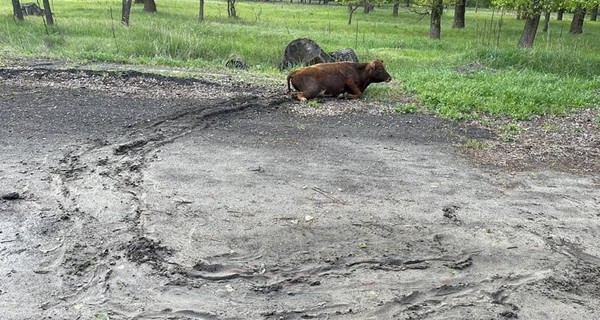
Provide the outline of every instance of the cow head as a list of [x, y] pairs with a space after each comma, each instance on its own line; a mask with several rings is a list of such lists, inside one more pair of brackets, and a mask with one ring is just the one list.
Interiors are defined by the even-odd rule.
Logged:
[[383, 61], [378, 59], [368, 63], [367, 69], [371, 80], [373, 82], [388, 82], [392, 80], [391, 76], [389, 74], [385, 69], [384, 64], [383, 66]]

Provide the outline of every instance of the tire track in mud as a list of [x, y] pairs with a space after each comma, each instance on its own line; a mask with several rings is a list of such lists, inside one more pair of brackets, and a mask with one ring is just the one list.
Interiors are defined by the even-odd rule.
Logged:
[[[140, 223], [140, 217], [146, 209], [143, 197], [143, 170], [158, 148], [230, 114], [252, 108], [274, 108], [289, 99], [277, 97], [240, 96], [232, 99], [218, 99], [202, 102], [208, 107], [200, 108], [191, 108], [133, 127], [125, 139], [118, 139], [114, 142], [98, 141], [82, 146], [71, 146], [53, 170], [52, 186], [60, 196], [59, 205], [62, 212], [57, 229], [68, 230], [61, 234], [63, 245], [62, 268], [66, 275], [65, 279], [74, 292], [63, 295], [60, 300], [72, 305], [96, 298], [98, 305], [107, 301], [102, 298], [110, 289], [109, 280], [116, 261], [126, 258], [134, 264], [147, 264], [160, 274], [171, 268], [166, 259], [173, 251], [147, 236]], [[97, 207], [93, 197], [120, 198], [120, 207], [107, 210]], [[171, 314], [201, 318], [210, 318], [210, 314], [179, 311]], [[93, 225], [113, 226], [113, 230], [99, 230]], [[43, 305], [45, 309], [58, 306], [63, 303], [54, 302]], [[114, 216], [110, 221], [103, 221], [102, 215]], [[92, 192], [86, 193], [89, 188]]]

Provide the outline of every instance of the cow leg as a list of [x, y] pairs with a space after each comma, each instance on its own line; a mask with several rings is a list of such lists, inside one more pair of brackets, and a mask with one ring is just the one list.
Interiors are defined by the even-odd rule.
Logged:
[[362, 92], [355, 83], [354, 81], [350, 80], [349, 79], [346, 83], [347, 87], [350, 89], [351, 93], [345, 94], [344, 97], [347, 98], [353, 99], [358, 98], [362, 96]]
[[302, 102], [304, 102], [308, 100], [316, 97], [323, 96], [320, 91], [316, 90], [318, 91], [310, 91], [296, 92], [292, 93], [292, 98], [296, 99]]
[[301, 91], [292, 93], [292, 98], [296, 99], [303, 102], [310, 99], [320, 96], [325, 91], [320, 89], [318, 81], [313, 79], [309, 79], [304, 82], [302, 86], [303, 90]]

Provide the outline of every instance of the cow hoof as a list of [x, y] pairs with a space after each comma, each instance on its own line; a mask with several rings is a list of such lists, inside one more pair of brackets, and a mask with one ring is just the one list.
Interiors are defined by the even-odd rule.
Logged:
[[299, 100], [301, 102], [306, 102], [307, 100], [308, 99], [304, 97], [300, 97]]

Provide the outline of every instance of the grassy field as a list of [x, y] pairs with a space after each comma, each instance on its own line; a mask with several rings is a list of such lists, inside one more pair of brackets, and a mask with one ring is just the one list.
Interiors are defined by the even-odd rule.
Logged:
[[[41, 17], [27, 17], [24, 23], [15, 23], [9, 1], [0, 2], [0, 58], [10, 56], [52, 57], [198, 68], [220, 68], [229, 55], [239, 55], [251, 66], [251, 71], [284, 79], [284, 74], [277, 70], [285, 45], [294, 38], [307, 37], [313, 39], [327, 51], [353, 47], [361, 60], [383, 59], [390, 73], [396, 80], [388, 85], [370, 86], [366, 98], [390, 101], [407, 92], [415, 95], [422, 105], [446, 117], [457, 119], [476, 117], [482, 113], [528, 120], [534, 114], [561, 113], [581, 107], [600, 106], [600, 22], [585, 21], [583, 35], [568, 34], [570, 16], [566, 15], [564, 21], [551, 20], [549, 33], [539, 31], [533, 50], [520, 50], [515, 47], [524, 23], [515, 19], [514, 13], [503, 14], [489, 10], [467, 11], [466, 29], [451, 29], [453, 8], [446, 10], [443, 19], [441, 41], [428, 39], [429, 18], [402, 9], [398, 17], [392, 17], [391, 7], [381, 7], [369, 14], [363, 14], [360, 9], [355, 12], [352, 25], [348, 25], [347, 7], [334, 5], [303, 5], [284, 2], [237, 2], [238, 19], [227, 18], [226, 1], [206, 1], [205, 22], [200, 25], [197, 20], [198, 0], [157, 1], [158, 14], [145, 14], [140, 5], [133, 5], [129, 28], [120, 24], [120, 0], [62, 0], [52, 2], [56, 25], [46, 33]], [[409, 111], [415, 107], [398, 104], [398, 110]]]

